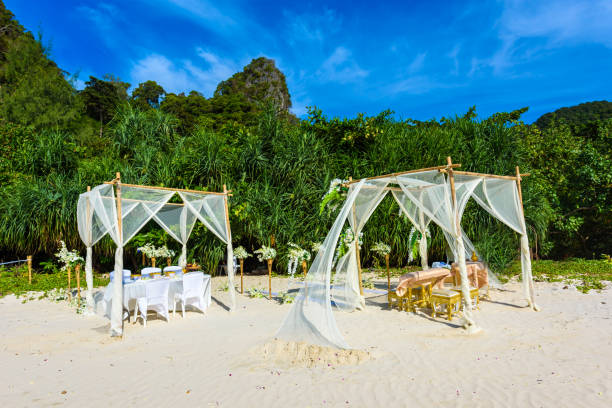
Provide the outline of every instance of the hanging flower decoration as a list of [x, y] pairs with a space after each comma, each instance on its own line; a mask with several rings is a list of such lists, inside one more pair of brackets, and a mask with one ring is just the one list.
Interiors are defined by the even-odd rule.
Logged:
[[388, 245], [384, 243], [379, 241], [380, 242], [376, 242], [371, 248], [371, 252], [372, 251], [383, 257], [389, 255], [391, 251], [391, 247]]
[[313, 242], [311, 245], [312, 252], [314, 253], [318, 253], [322, 246], [322, 243], [320, 242]]
[[276, 258], [276, 250], [273, 248], [262, 245], [262, 247], [254, 252], [257, 256], [259, 261], [261, 262]]
[[[337, 260], [343, 257], [349, 250], [354, 244], [355, 238], [354, 234], [351, 228], [347, 227], [340, 235], [339, 240], [339, 244], [336, 250], [336, 253], [332, 264], [335, 264]], [[363, 232], [360, 232], [358, 236], [358, 246], [360, 250], [363, 243]]]
[[333, 212], [346, 197], [349, 188], [345, 186], [349, 181], [347, 180], [335, 179], [331, 181], [330, 186], [327, 193], [324, 195], [320, 204], [320, 216], [327, 209], [328, 213]]
[[251, 256], [253, 256], [252, 255], [248, 253], [244, 247], [240, 246], [236, 248], [235, 248], [233, 252], [235, 257], [238, 259], [245, 259]]
[[81, 256], [80, 258], [78, 251], [74, 250], [69, 252], [65, 243], [62, 239], [60, 242], [60, 251], [54, 255], [60, 260], [63, 265], [61, 268], [62, 271], [65, 271], [66, 269], [75, 267], [77, 264], [81, 264], [85, 261]]
[[289, 243], [288, 260], [289, 258], [288, 267], [288, 274], [293, 277], [297, 269], [298, 264], [304, 261], [309, 261], [311, 258], [311, 254], [306, 250], [293, 243]]
[[[422, 238], [423, 240], [423, 234], [414, 227], [412, 227], [410, 231], [409, 238], [409, 246], [410, 250], [408, 262], [411, 262], [419, 256], [419, 245]], [[428, 228], [426, 228], [425, 233], [425, 239], [430, 236], [430, 232]]]

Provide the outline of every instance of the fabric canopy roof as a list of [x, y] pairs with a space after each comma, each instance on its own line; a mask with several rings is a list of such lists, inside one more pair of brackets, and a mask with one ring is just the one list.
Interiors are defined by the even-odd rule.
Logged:
[[[173, 238], [183, 245], [179, 263], [183, 268], [186, 264], [187, 249], [186, 244], [195, 224], [198, 219], [222, 241], [227, 245], [228, 275], [231, 303], [230, 310], [235, 308], [234, 272], [232, 267], [233, 253], [227, 205], [227, 193], [215, 193], [153, 187], [126, 185], [117, 184], [117, 195], [113, 184], [102, 184], [79, 196], [77, 208], [78, 232], [87, 248], [86, 259], [87, 303], [90, 311], [93, 307], [92, 288], [93, 284], [92, 261], [92, 246], [104, 236], [108, 234], [117, 246], [115, 257], [115, 276], [122, 276], [123, 262], [123, 247], [152, 219], [164, 229]], [[123, 330], [122, 289], [122, 279], [113, 279], [113, 301], [111, 315], [111, 334], [115, 336], [122, 335]], [[184, 200], [182, 204], [168, 203], [176, 193]]]

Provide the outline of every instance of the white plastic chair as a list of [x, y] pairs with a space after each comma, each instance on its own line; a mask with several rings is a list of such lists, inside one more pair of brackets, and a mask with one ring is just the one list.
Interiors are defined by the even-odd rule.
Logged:
[[204, 297], [204, 276], [203, 272], [191, 272], [183, 275], [182, 288], [182, 293], [175, 293], [175, 305], [173, 309], [173, 317], [175, 313], [176, 305], [177, 301], [181, 303], [182, 315], [184, 317], [186, 305], [191, 305], [205, 314], [207, 305], [206, 305]]
[[146, 282], [145, 287], [146, 297], [138, 299], [136, 304], [135, 317], [140, 308], [140, 314], [143, 319], [144, 326], [146, 327], [147, 317], [148, 310], [152, 310], [165, 318], [168, 323], [169, 319], [169, 310], [168, 306], [169, 286], [170, 282], [166, 279], [160, 279]]

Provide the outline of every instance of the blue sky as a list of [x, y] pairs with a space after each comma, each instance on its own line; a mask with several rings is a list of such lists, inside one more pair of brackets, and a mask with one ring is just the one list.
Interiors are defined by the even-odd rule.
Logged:
[[372, 115], [386, 109], [394, 110], [398, 118], [430, 119], [461, 114], [474, 104], [481, 117], [526, 106], [531, 108], [523, 118], [529, 123], [550, 110], [593, 100], [612, 99], [612, 0], [493, 1], [421, 1], [379, 2], [351, 1], [305, 2], [173, 0], [54, 0], [42, 1], [4, 0], [5, 4], [29, 31], [43, 31], [44, 41], [52, 44], [52, 57], [63, 70], [78, 74], [80, 87], [91, 75], [99, 77], [109, 72], [134, 85], [149, 79], [157, 81], [169, 92], [188, 92], [194, 88], [210, 98], [218, 82], [238, 71], [252, 59], [261, 56], [272, 58], [286, 75], [295, 113], [301, 116], [306, 113], [306, 106], [318, 106], [329, 116], [351, 117], [360, 112]]

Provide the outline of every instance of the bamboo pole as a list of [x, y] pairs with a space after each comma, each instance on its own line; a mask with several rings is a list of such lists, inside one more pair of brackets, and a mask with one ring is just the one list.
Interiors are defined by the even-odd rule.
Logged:
[[75, 267], [76, 280], [77, 286], [77, 292], [78, 304], [80, 305], [81, 298], [80, 287], [80, 275], [81, 265], [79, 264], [78, 263]]
[[67, 271], [68, 277], [67, 275], [68, 289], [68, 299], [71, 300], [71, 267], [69, 266], [67, 266]]
[[[518, 180], [517, 176], [518, 177], [526, 177], [530, 175], [530, 173], [527, 173], [523, 174], [517, 173], [517, 175], [513, 176], [508, 176], [491, 174], [479, 173], [475, 172], [461, 171], [453, 170], [454, 174], [474, 176], [480, 177], [491, 178], [503, 179], [510, 180]], [[445, 170], [443, 169], [439, 170], [441, 171]]]
[[240, 259], [239, 262], [240, 262], [240, 266], [241, 284], [241, 294], [245, 293], [244, 292], [243, 287], [243, 275], [244, 263], [244, 259]]
[[28, 255], [27, 257], [28, 275], [28, 281], [30, 285], [32, 281], [32, 255]]
[[390, 270], [389, 263], [390, 255], [386, 253], [385, 257], [387, 273], [388, 283], [388, 295], [390, 292]]
[[[353, 224], [355, 229], [354, 234], [354, 238], [357, 264], [360, 295], [362, 296], [364, 295], [362, 279], [362, 270], [361, 265], [359, 245], [358, 232], [357, 233], [358, 227], [356, 218], [355, 207], [354, 201], [352, 207]], [[352, 183], [352, 177], [349, 177], [349, 184]]]
[[521, 207], [523, 214], [524, 212], [522, 194], [521, 179], [525, 176], [529, 174], [520, 174], [519, 166], [516, 166], [516, 176], [515, 176], [517, 184], [518, 194]]
[[[200, 194], [226, 195], [231, 195], [232, 190], [227, 190], [223, 192], [214, 192], [194, 190], [184, 189], [178, 188], [174, 188], [155, 186], [136, 185], [134, 184], [122, 183], [123, 186], [130, 187], [152, 189], [180, 192], [184, 192]], [[117, 183], [117, 179], [109, 182], [104, 182], [104, 184], [113, 184]]]
[[[364, 178], [366, 180], [372, 180], [389, 177], [394, 177], [413, 173], [417, 173], [426, 171], [430, 171], [448, 168], [448, 164], [444, 166], [437, 166], [431, 167], [400, 172], [393, 173], [382, 175], [372, 177]], [[349, 184], [356, 183], [364, 179], [353, 180], [349, 177]], [[451, 168], [456, 168], [461, 167], [461, 164], [451, 164]]]
[[[223, 184], [225, 217], [226, 225], [227, 244], [229, 248], [232, 244], [232, 240], [230, 223], [229, 218], [228, 196], [229, 196], [226, 184]], [[233, 276], [233, 259], [229, 259], [229, 254], [228, 257], [226, 267], [228, 276], [228, 280], [231, 284], [230, 293], [232, 301], [232, 306], [231, 308], [235, 307], [235, 298]], [[232, 276], [230, 281], [230, 276]], [[241, 282], [242, 285], [242, 279]]]
[[268, 259], [267, 262], [268, 269], [269, 283], [269, 299], [271, 300], [272, 293], [271, 282], [271, 276], [273, 259]]
[[[122, 245], [123, 243], [122, 215], [121, 187], [122, 185], [120, 176], [120, 172], [116, 172], [116, 193], [117, 219], [117, 226], [118, 230], [117, 232], [119, 244]], [[114, 285], [120, 285], [121, 289], [119, 292], [119, 299], [115, 299], [113, 296], [113, 302], [119, 302], [121, 308], [123, 308], [123, 270], [119, 271], [120, 276], [115, 276], [115, 280]], [[121, 337], [123, 337], [123, 317], [122, 315], [121, 322]], [[117, 275], [117, 271], [115, 271], [115, 275]]]

